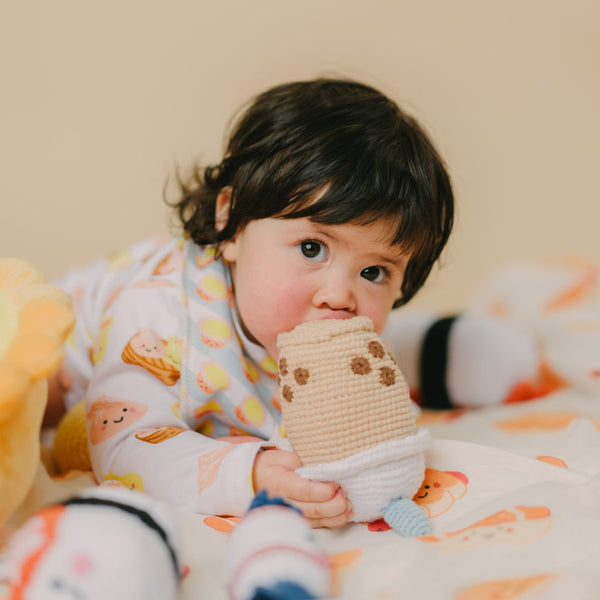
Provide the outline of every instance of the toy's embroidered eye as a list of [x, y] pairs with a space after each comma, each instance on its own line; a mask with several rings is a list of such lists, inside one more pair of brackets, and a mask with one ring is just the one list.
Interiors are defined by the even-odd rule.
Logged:
[[361, 276], [369, 281], [377, 283], [381, 283], [385, 280], [387, 276], [387, 271], [382, 267], [376, 266], [372, 266], [366, 268], [361, 271]]
[[326, 249], [324, 245], [314, 240], [308, 240], [301, 242], [300, 249], [303, 255], [307, 258], [314, 261], [321, 261], [325, 259], [326, 255]]

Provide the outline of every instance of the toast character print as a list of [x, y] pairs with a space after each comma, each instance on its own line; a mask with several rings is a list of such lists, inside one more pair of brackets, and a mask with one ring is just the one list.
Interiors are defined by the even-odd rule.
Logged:
[[369, 522], [383, 517], [401, 536], [424, 535], [431, 529], [426, 513], [411, 500], [424, 480], [424, 452], [430, 443], [430, 432], [416, 426], [415, 415], [404, 378], [393, 358], [375, 332], [371, 320], [366, 317], [354, 317], [345, 320], [334, 319], [307, 322], [279, 336], [279, 375], [283, 421], [289, 441], [304, 465], [297, 472], [310, 480], [335, 481], [343, 487], [353, 507], [355, 521]]
[[147, 329], [141, 329], [128, 342], [122, 353], [122, 360], [127, 363], [140, 366], [156, 377], [166, 385], [171, 386], [175, 384], [180, 376], [181, 354], [181, 341], [176, 338], [163, 339], [156, 333]]

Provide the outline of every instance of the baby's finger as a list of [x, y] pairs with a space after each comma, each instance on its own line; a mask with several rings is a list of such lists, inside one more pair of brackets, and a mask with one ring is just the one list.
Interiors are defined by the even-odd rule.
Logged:
[[307, 520], [312, 528], [336, 528], [347, 524], [353, 517], [353, 510], [349, 507], [348, 509], [339, 515], [331, 517], [324, 517], [308, 519]]
[[338, 484], [330, 482], [322, 482], [309, 480], [302, 477], [293, 471], [287, 471], [282, 474], [278, 483], [279, 490], [282, 495], [287, 498], [298, 503], [321, 503], [329, 501], [333, 499], [340, 488]]
[[[303, 515], [309, 520], [319, 523], [338, 522], [347, 520], [347, 513], [352, 509], [342, 489], [338, 489], [334, 497], [326, 502], [302, 502], [292, 501], [292, 504], [302, 511]], [[329, 525], [320, 525], [324, 527]]]

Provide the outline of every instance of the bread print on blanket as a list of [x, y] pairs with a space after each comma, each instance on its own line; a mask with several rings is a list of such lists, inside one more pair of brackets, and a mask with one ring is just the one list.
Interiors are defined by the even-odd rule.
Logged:
[[226, 534], [229, 534], [241, 520], [241, 517], [229, 516], [224, 516], [210, 515], [203, 520], [204, 524], [218, 532]]
[[[423, 483], [413, 498], [414, 502], [424, 510], [430, 519], [437, 517], [446, 512], [452, 507], [454, 503], [465, 496], [469, 480], [465, 474], [457, 471], [442, 471], [431, 468], [426, 468]], [[388, 531], [392, 528], [382, 518], [368, 524], [369, 531], [376, 532]]]
[[496, 423], [496, 427], [508, 433], [515, 434], [535, 432], [553, 432], [567, 429], [572, 422], [581, 415], [571, 411], [531, 411], [506, 419], [501, 420]]
[[559, 576], [552, 574], [544, 574], [532, 576], [515, 578], [511, 579], [497, 580], [476, 584], [465, 589], [460, 595], [456, 597], [456, 600], [533, 600], [537, 598], [557, 580]]
[[524, 544], [532, 542], [544, 536], [551, 529], [552, 519], [550, 510], [543, 506], [516, 506], [501, 511], [492, 515], [465, 528], [438, 536], [426, 536], [419, 538], [423, 541], [430, 543], [436, 549], [447, 551], [459, 551], [477, 546], [503, 544]]
[[147, 412], [148, 408], [146, 405], [136, 402], [107, 396], [101, 396], [93, 402], [87, 411], [86, 417], [89, 422], [89, 440], [92, 445], [98, 444], [130, 426], [141, 418]]
[[163, 339], [156, 333], [148, 329], [141, 329], [129, 341], [123, 351], [121, 357], [124, 362], [142, 367], [156, 377], [166, 385], [171, 386], [175, 384], [180, 377], [181, 359], [181, 340], [175, 338]]
[[420, 488], [415, 495], [414, 501], [423, 508], [431, 519], [444, 513], [450, 509], [454, 503], [465, 495], [467, 491], [468, 479], [463, 473], [452, 471], [441, 471], [436, 469], [428, 468], [425, 471], [425, 478]]

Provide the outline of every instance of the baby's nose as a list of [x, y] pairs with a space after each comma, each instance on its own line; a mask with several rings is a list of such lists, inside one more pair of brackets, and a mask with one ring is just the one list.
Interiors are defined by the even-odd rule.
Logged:
[[313, 301], [314, 305], [319, 308], [328, 308], [332, 310], [343, 310], [353, 312], [356, 310], [356, 299], [353, 285], [343, 277], [328, 277], [322, 284], [315, 293]]

